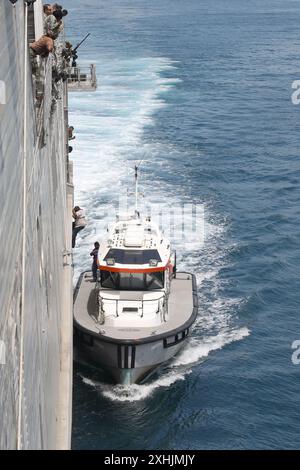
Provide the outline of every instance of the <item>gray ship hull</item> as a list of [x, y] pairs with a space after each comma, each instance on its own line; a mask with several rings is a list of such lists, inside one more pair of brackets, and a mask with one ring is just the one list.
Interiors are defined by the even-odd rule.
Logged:
[[0, 449], [69, 449], [71, 441], [72, 376], [72, 269], [70, 256], [73, 197], [72, 166], [68, 158], [67, 147], [68, 106], [66, 83], [59, 82], [56, 87], [57, 95], [53, 96], [52, 57], [37, 59], [38, 65], [34, 69], [29, 53], [29, 42], [39, 38], [43, 33], [43, 13], [41, 0], [37, 0], [27, 8], [26, 2], [20, 0], [14, 5], [9, 1], [0, 0], [0, 135], [0, 280]]
[[[105, 325], [97, 327], [97, 322], [95, 322], [97, 306], [97, 290], [94, 284], [89, 281], [89, 273], [83, 273], [78, 282], [74, 296], [75, 300], [74, 307], [74, 324], [75, 342], [79, 355], [84, 356], [85, 363], [89, 363], [93, 366], [99, 366], [107, 371], [115, 383], [128, 384], [138, 383], [146, 379], [149, 374], [163, 363], [167, 362], [177, 354], [184, 346], [190, 333], [190, 329], [196, 318], [198, 310], [195, 276], [187, 273], [177, 273], [174, 288], [171, 292], [172, 307], [169, 313], [171, 320], [162, 325], [155, 335], [151, 335], [147, 329], [136, 329], [131, 333], [124, 331], [104, 331]], [[91, 323], [85, 322], [87, 316], [93, 319]], [[175, 292], [179, 286], [178, 293]], [[176, 297], [178, 301], [176, 305]]]

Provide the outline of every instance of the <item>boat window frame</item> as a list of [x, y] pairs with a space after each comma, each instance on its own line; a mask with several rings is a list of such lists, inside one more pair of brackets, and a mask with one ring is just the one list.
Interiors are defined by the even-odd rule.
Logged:
[[[162, 290], [165, 288], [165, 271], [152, 271], [140, 273], [103, 270], [100, 269], [100, 284], [102, 288], [104, 288], [122, 291], [143, 291], [150, 292]], [[129, 286], [125, 288], [120, 285], [121, 274], [126, 275], [138, 276], [143, 275], [143, 285], [141, 289], [135, 284], [131, 289]], [[156, 287], [150, 289], [150, 285], [155, 281], [155, 277], [157, 282], [161, 283]], [[104, 282], [110, 277], [111, 281], [111, 285], [105, 285]], [[147, 282], [147, 276], [154, 278], [148, 284]], [[106, 274], [106, 279], [103, 280], [103, 278]]]
[[[105, 262], [109, 259], [114, 259], [115, 264], [134, 265], [142, 265], [149, 264], [150, 260], [156, 259], [158, 263], [161, 263], [162, 261], [161, 257], [157, 249], [134, 249], [114, 248], [110, 248], [103, 259]], [[132, 259], [133, 255], [137, 255], [137, 259]], [[142, 254], [141, 258], [138, 260], [140, 254]]]

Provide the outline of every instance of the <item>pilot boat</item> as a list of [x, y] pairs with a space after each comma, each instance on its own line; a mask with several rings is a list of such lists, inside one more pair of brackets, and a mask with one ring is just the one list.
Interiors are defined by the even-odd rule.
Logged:
[[91, 271], [85, 271], [80, 275], [74, 293], [74, 328], [76, 345], [80, 355], [93, 366], [99, 366], [108, 372], [115, 383], [128, 384], [138, 383], [144, 380], [160, 365], [171, 359], [185, 344], [198, 312], [198, 308], [195, 275], [189, 273], [176, 271], [176, 252], [172, 253], [169, 240], [164, 237], [157, 224], [148, 217], [141, 217], [137, 209], [137, 166], [136, 168], [136, 210], [131, 214], [120, 215], [107, 234], [106, 238], [101, 242], [98, 254], [98, 278], [95, 282]]

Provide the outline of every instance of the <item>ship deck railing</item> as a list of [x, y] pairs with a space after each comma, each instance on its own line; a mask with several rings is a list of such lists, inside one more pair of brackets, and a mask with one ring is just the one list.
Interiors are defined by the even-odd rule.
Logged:
[[35, 102], [36, 114], [37, 132], [37, 136], [42, 136], [44, 130], [47, 126], [48, 121], [50, 116], [52, 100], [52, 57], [45, 58], [37, 57], [36, 60], [36, 69], [34, 73], [34, 86]]
[[[105, 312], [104, 308], [105, 304], [113, 304], [115, 312], [117, 317], [121, 316], [120, 315], [120, 305], [122, 307], [121, 314], [124, 308], [128, 308], [138, 312], [140, 316], [143, 319], [145, 311], [145, 306], [148, 306], [152, 304], [157, 304], [157, 311], [163, 314], [164, 322], [165, 320], [165, 316], [167, 313], [167, 303], [168, 301], [166, 292], [164, 293], [157, 298], [149, 299], [144, 299], [142, 298], [138, 299], [122, 298], [116, 299], [109, 297], [104, 297], [99, 291], [99, 305], [101, 314], [104, 314]], [[134, 305], [134, 307], [130, 307], [129, 305]], [[127, 305], [121, 305], [125, 303]]]
[[70, 67], [69, 75], [68, 80], [68, 87], [69, 91], [95, 91], [97, 88], [96, 67], [94, 63], [89, 66], [83, 67]]

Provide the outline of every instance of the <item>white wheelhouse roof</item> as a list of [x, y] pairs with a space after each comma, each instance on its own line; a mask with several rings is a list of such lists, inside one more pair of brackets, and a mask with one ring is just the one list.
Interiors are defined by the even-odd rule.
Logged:
[[160, 271], [166, 269], [170, 259], [170, 245], [169, 240], [164, 237], [156, 223], [152, 222], [150, 218], [141, 219], [134, 215], [130, 215], [125, 218], [124, 216], [117, 222], [112, 227], [107, 236], [100, 245], [98, 259], [100, 268], [113, 271], [124, 269], [127, 271], [131, 270], [135, 271], [139, 269], [154, 271]]

